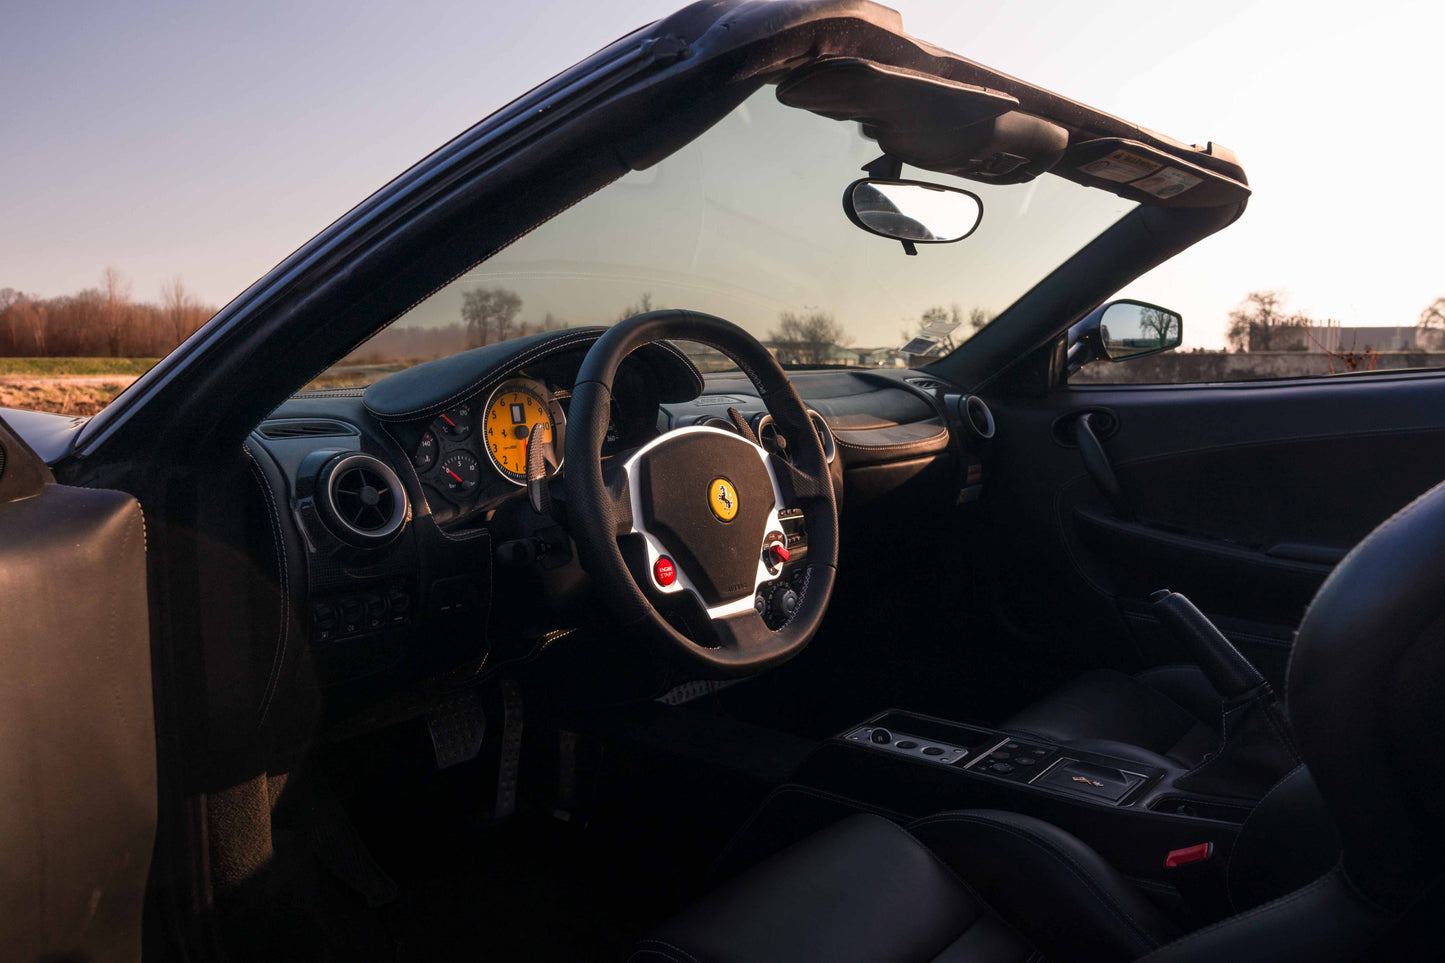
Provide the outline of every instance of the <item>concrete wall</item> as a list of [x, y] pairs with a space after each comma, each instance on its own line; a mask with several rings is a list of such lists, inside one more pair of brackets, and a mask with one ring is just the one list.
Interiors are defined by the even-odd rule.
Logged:
[[[1192, 383], [1320, 376], [1331, 374], [1330, 358], [1324, 354], [1293, 351], [1233, 353], [1206, 351], [1170, 352], [1123, 362], [1097, 361], [1086, 366], [1070, 378], [1071, 383], [1133, 384], [1164, 383]], [[1445, 367], [1445, 352], [1418, 352], [1379, 353], [1374, 370]], [[1347, 370], [1340, 361], [1334, 360], [1334, 372], [1339, 373]]]

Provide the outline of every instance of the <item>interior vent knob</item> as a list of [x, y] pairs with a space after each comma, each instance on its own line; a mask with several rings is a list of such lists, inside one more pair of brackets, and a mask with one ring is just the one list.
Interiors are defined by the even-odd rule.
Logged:
[[358, 453], [342, 453], [327, 461], [318, 472], [316, 483], [316, 500], [319, 511], [328, 527], [342, 540], [357, 546], [373, 547], [387, 541], [399, 531], [406, 519], [408, 500], [400, 479], [391, 467], [376, 457]]

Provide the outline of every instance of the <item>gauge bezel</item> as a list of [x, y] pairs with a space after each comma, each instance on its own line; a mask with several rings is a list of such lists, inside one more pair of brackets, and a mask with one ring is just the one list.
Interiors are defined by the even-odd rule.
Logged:
[[[428, 423], [428, 429], [433, 431], [438, 438], [445, 438], [454, 445], [462, 445], [475, 435], [477, 429], [476, 422], [476, 413], [471, 400], [465, 400], [445, 410]], [[440, 424], [442, 417], [462, 407], [472, 409], [470, 426], [465, 434], [459, 435], [449, 432]]]
[[[436, 468], [444, 452], [440, 436], [429, 425], [421, 430], [423, 431], [409, 454], [409, 459], [418, 476], [429, 474]], [[433, 450], [431, 463], [425, 466], [417, 464], [417, 452], [428, 435], [432, 436]]]
[[555, 396], [542, 382], [526, 378], [512, 378], [498, 384], [488, 395], [482, 410], [480, 431], [475, 433], [479, 440], [479, 446], [485, 453], [497, 474], [518, 487], [526, 487], [525, 472], [515, 476], [500, 464], [487, 441], [487, 422], [497, 397], [504, 392], [521, 390], [533, 395], [544, 405], [551, 419], [552, 445], [554, 454], [558, 459], [553, 472], [562, 470], [565, 447], [566, 418], [564, 410]]
[[[456, 501], [467, 501], [474, 497], [481, 491], [483, 479], [481, 461], [477, 458], [476, 454], [467, 447], [459, 445], [438, 456], [435, 466], [437, 482], [446, 496]], [[442, 473], [445, 461], [459, 455], [469, 457], [476, 463], [477, 479], [471, 488], [456, 489], [452, 488]]]

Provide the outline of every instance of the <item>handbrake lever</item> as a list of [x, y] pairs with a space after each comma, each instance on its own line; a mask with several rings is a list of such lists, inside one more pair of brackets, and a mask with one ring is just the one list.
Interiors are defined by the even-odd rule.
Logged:
[[1257, 800], [1300, 762], [1284, 707], [1265, 678], [1184, 595], [1163, 589], [1151, 596], [1151, 608], [1160, 620], [1184, 640], [1202, 672], [1222, 697], [1222, 739], [1218, 750], [1175, 782], [1176, 790]]
[[1226, 701], [1245, 694], [1267, 684], [1261, 673], [1188, 598], [1181, 594], [1165, 589], [1153, 593], [1150, 598], [1152, 611], [1160, 620], [1185, 642], [1199, 667]]

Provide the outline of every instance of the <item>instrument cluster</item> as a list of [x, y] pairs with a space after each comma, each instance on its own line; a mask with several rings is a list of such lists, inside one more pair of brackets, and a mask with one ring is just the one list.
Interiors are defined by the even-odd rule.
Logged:
[[[525, 488], [527, 443], [534, 426], [540, 425], [550, 474], [561, 470], [565, 446], [566, 408], [571, 396], [570, 387], [548, 384], [548, 379], [517, 373], [490, 389], [447, 410], [428, 422], [395, 426], [393, 433], [408, 452], [413, 466], [426, 489], [429, 506], [442, 523], [488, 508]], [[615, 398], [603, 452], [606, 458], [628, 444], [640, 443], [656, 426], [656, 402], [623, 391], [623, 408]], [[638, 402], [634, 412], [628, 398]]]
[[525, 484], [527, 440], [534, 425], [542, 425], [549, 467], [554, 472], [560, 465], [560, 455], [565, 439], [565, 411], [557, 397], [540, 381], [521, 377], [505, 380], [489, 393], [459, 404], [441, 414], [421, 428], [410, 450], [412, 463], [423, 483], [459, 507], [468, 506], [484, 493], [505, 493]]

